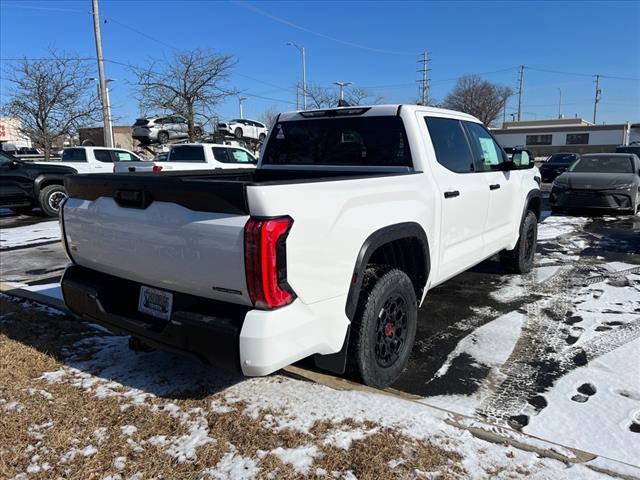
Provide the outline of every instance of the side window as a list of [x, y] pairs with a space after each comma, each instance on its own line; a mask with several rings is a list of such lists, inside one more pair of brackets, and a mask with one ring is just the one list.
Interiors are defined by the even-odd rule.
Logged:
[[229, 159], [227, 153], [227, 148], [213, 147], [212, 148], [215, 160], [224, 163], [228, 163]]
[[498, 165], [505, 160], [502, 149], [497, 143], [486, 129], [482, 125], [471, 122], [464, 122], [469, 134], [472, 147], [478, 161], [478, 171], [490, 171], [498, 169]]
[[204, 148], [201, 146], [195, 146], [186, 145], [182, 146], [174, 146], [171, 150], [169, 156], [168, 161], [173, 162], [205, 162]]
[[112, 163], [113, 159], [112, 161], [111, 152], [108, 150], [94, 150], [94, 156], [97, 161], [105, 163]]
[[115, 151], [116, 161], [120, 162], [131, 161], [141, 161], [138, 157], [134, 155], [130, 152], [124, 151]]
[[87, 162], [86, 153], [83, 148], [67, 148], [69, 149], [64, 149], [61, 160], [64, 162]]
[[437, 161], [443, 166], [449, 170], [458, 173], [468, 173], [474, 171], [474, 166], [473, 157], [469, 149], [469, 145], [461, 124], [459, 120], [434, 117], [426, 117], [425, 119], [434, 148]]
[[255, 159], [247, 152], [243, 150], [237, 149], [229, 149], [230, 154], [233, 159], [233, 163], [255, 163]]

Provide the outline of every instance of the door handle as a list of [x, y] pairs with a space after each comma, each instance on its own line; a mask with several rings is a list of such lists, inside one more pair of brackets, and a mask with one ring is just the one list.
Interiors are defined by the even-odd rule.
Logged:
[[489, 186], [490, 190], [496, 190], [501, 188], [501, 185], [499, 184], [493, 184]]
[[460, 194], [460, 192], [456, 190], [452, 191], [450, 191], [444, 192], [444, 197], [447, 198], [451, 198], [458, 197]]

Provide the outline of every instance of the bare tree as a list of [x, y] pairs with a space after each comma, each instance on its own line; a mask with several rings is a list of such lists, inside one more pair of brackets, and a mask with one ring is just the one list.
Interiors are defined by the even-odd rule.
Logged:
[[[328, 108], [337, 107], [339, 99], [339, 93], [338, 89], [312, 85], [307, 87], [307, 95], [312, 108]], [[350, 87], [344, 90], [344, 99], [351, 105], [367, 105], [380, 104], [383, 100], [382, 96], [376, 95], [364, 88], [360, 87]]]
[[188, 124], [189, 139], [193, 141], [197, 137], [196, 120], [209, 120], [215, 116], [214, 108], [223, 99], [235, 93], [224, 88], [235, 62], [232, 56], [215, 53], [209, 50], [197, 49], [184, 52], [176, 53], [170, 61], [153, 61], [145, 68], [137, 68], [133, 70], [136, 76], [141, 108], [145, 111], [159, 109], [183, 116]]
[[497, 119], [507, 100], [513, 93], [511, 87], [495, 84], [483, 79], [477, 75], [467, 75], [460, 78], [452, 90], [447, 96], [442, 104], [446, 108], [460, 111], [471, 114], [479, 119], [486, 125], [491, 125]]
[[259, 120], [266, 125], [268, 129], [272, 128], [280, 112], [275, 106], [271, 106], [261, 113], [259, 117]]
[[97, 121], [100, 117], [100, 105], [91, 76], [93, 70], [81, 61], [73, 58], [68, 58], [52, 50], [51, 59], [41, 60], [22, 60], [17, 64], [5, 70], [6, 80], [9, 84], [8, 91], [9, 101], [1, 108], [6, 115], [20, 120], [20, 132], [31, 139], [35, 146], [44, 151], [45, 159], [49, 159], [53, 144], [58, 138], [73, 135], [80, 126]]

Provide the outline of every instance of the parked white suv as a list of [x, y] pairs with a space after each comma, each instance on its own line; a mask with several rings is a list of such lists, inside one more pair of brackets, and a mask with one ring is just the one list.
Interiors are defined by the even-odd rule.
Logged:
[[157, 348], [187, 352], [211, 364], [242, 370], [245, 375], [265, 375], [311, 355], [319, 367], [340, 373], [348, 369], [368, 384], [382, 388], [396, 381], [411, 354], [417, 325], [417, 311], [430, 289], [497, 253], [507, 272], [529, 272], [533, 264], [541, 203], [539, 171], [531, 164], [517, 166], [476, 118], [458, 112], [414, 105], [390, 105], [281, 113], [261, 154], [257, 169], [238, 172], [141, 175], [71, 176], [64, 179], [70, 196], [62, 209], [64, 243], [72, 263], [61, 280], [65, 303], [72, 312], [89, 321], [100, 323]]
[[[154, 143], [165, 144], [171, 140], [189, 139], [188, 130], [188, 125], [186, 119], [179, 115], [171, 115], [173, 116], [145, 118], [137, 119], [132, 128], [132, 137], [144, 144], [149, 144]], [[201, 125], [196, 125], [194, 128], [196, 136], [201, 136], [203, 132]]]
[[229, 135], [231, 135], [239, 139], [245, 138], [246, 139], [253, 139], [261, 142], [265, 140], [267, 133], [267, 127], [263, 123], [252, 120], [244, 119], [234, 119], [222, 123], [218, 123], [217, 128], [218, 132]]

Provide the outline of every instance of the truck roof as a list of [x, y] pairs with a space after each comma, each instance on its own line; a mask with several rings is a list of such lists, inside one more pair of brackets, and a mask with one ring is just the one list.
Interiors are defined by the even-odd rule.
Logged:
[[[372, 116], [384, 116], [397, 115], [402, 110], [418, 111], [436, 116], [442, 115], [476, 122], [481, 123], [476, 117], [462, 112], [447, 109], [411, 104], [387, 104], [383, 105], [358, 105], [346, 107], [340, 107], [308, 110], [304, 111], [292, 111], [281, 113], [278, 120], [286, 121], [289, 120], [301, 120], [307, 118], [313, 118], [314, 112], [333, 111], [343, 111], [354, 110], [353, 115]], [[357, 112], [364, 110], [364, 112]]]

